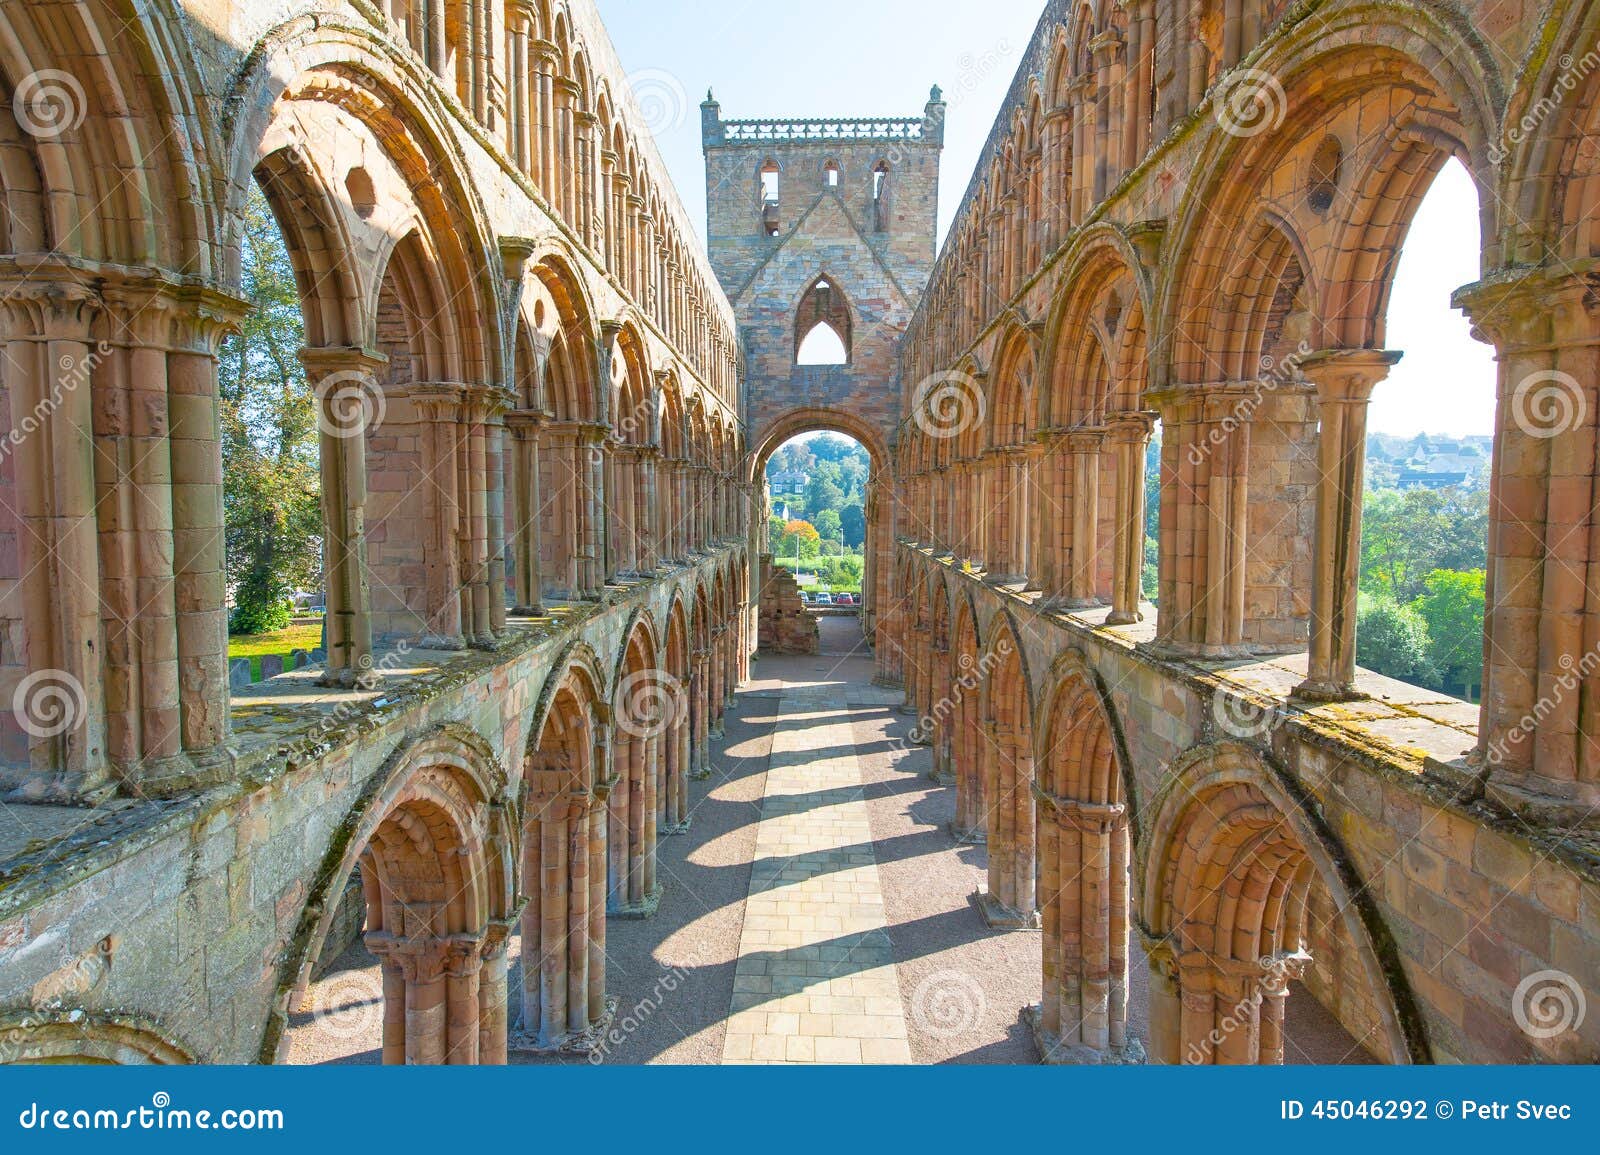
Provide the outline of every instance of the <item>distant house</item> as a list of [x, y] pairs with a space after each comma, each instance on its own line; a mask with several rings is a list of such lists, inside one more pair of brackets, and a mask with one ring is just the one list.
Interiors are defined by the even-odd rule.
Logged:
[[810, 480], [809, 474], [800, 470], [781, 470], [768, 475], [769, 491], [774, 495], [798, 495], [804, 493]]
[[1465, 471], [1430, 471], [1407, 469], [1401, 471], [1396, 480], [1396, 487], [1401, 490], [1420, 489], [1442, 489], [1454, 486], [1463, 486], [1467, 483], [1468, 475]]

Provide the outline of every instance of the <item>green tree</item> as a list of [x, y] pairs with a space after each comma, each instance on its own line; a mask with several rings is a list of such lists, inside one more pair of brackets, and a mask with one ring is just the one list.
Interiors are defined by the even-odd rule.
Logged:
[[817, 515], [826, 510], [839, 511], [846, 501], [842, 490], [830, 474], [837, 476], [837, 469], [823, 471], [819, 466], [819, 471], [813, 475], [807, 486], [805, 497], [807, 514], [814, 522]]
[[865, 544], [866, 528], [863, 503], [853, 502], [844, 506], [840, 511], [840, 522], [846, 546], [852, 549], [860, 549]]
[[1424, 594], [1428, 575], [1438, 569], [1468, 571], [1486, 567], [1487, 515], [1487, 491], [1465, 491], [1454, 487], [1441, 490], [1369, 490], [1364, 501], [1360, 585], [1368, 593], [1389, 595], [1400, 605], [1410, 605]]
[[840, 540], [841, 528], [841, 515], [835, 508], [827, 508], [819, 511], [812, 520], [820, 537], [825, 541], [837, 544]]
[[1417, 610], [1427, 625], [1430, 641], [1429, 657], [1447, 685], [1460, 687], [1464, 696], [1471, 699], [1482, 678], [1483, 636], [1485, 601], [1485, 570], [1457, 571], [1440, 569], [1430, 573], [1425, 580], [1425, 593], [1416, 603]]
[[798, 542], [798, 555], [803, 558], [817, 557], [820, 538], [815, 527], [807, 521], [791, 518], [784, 526], [778, 555], [792, 558], [796, 556]]
[[1424, 685], [1436, 685], [1438, 675], [1430, 656], [1430, 642], [1427, 624], [1417, 612], [1408, 607], [1400, 606], [1387, 596], [1362, 597], [1357, 620], [1357, 661], [1360, 666], [1390, 677]]
[[297, 355], [305, 340], [298, 290], [284, 240], [261, 190], [253, 186], [246, 204], [241, 252], [243, 291], [253, 308], [237, 335], [230, 338], [221, 356], [219, 378], [224, 488], [226, 566], [234, 601], [229, 630], [251, 635], [287, 625], [294, 591], [320, 584], [321, 515], [316, 405]]

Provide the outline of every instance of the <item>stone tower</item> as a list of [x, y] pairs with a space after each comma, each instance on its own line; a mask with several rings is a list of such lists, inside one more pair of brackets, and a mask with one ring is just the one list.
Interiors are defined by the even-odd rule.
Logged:
[[[758, 463], [789, 435], [822, 425], [855, 435], [873, 453], [877, 470], [887, 469], [887, 448], [899, 414], [898, 341], [920, 298], [935, 256], [938, 177], [946, 105], [935, 87], [920, 118], [724, 120], [711, 94], [701, 108], [707, 185], [707, 236], [712, 267], [733, 304], [746, 360], [745, 396], [748, 443]], [[817, 324], [829, 324], [847, 350], [844, 364], [798, 365], [796, 353]]]

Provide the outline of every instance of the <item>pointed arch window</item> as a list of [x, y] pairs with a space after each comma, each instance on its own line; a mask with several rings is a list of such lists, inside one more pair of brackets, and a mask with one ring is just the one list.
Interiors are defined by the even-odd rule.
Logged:
[[797, 312], [795, 330], [796, 365], [848, 365], [851, 359], [852, 316], [848, 302], [837, 286], [824, 274], [817, 277], [802, 297]]

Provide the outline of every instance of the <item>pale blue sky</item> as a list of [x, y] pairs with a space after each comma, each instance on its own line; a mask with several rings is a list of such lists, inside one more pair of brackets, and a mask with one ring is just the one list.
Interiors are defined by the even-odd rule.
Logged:
[[[940, 197], [940, 230], [942, 239], [1043, 8], [1038, 0], [814, 0], [804, 6], [729, 0], [598, 0], [601, 14], [650, 120], [660, 150], [692, 221], [703, 234], [705, 215], [699, 103], [713, 87], [725, 117], [919, 116], [933, 83], [941, 86], [949, 103]], [[1402, 256], [1389, 320], [1389, 344], [1407, 354], [1373, 398], [1370, 428], [1385, 432], [1489, 433], [1492, 429], [1494, 368], [1488, 348], [1470, 340], [1464, 318], [1448, 308], [1449, 291], [1477, 278], [1476, 195], [1464, 171], [1452, 162], [1431, 192]]]

